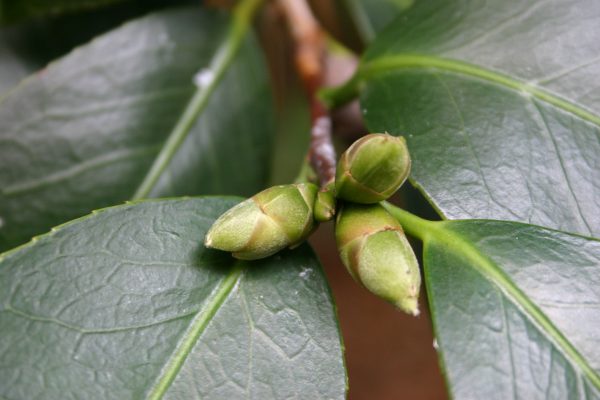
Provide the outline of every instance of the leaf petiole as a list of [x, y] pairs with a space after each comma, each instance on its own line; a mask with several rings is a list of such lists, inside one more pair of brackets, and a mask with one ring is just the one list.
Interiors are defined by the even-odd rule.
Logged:
[[405, 231], [409, 234], [419, 239], [424, 242], [439, 229], [435, 221], [431, 221], [423, 219], [386, 201], [381, 202], [381, 204], [391, 215], [399, 221]]

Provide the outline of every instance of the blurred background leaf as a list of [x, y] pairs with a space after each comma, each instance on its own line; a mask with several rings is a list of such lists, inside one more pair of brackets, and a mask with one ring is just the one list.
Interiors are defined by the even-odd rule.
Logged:
[[4, 24], [25, 19], [40, 17], [51, 15], [53, 16], [62, 14], [68, 12], [83, 10], [87, 10], [123, 1], [125, 0], [54, 0], [50, 1], [38, 0], [21, 0], [17, 1], [5, 0], [0, 0], [0, 23]]
[[372, 41], [379, 32], [402, 12], [413, 6], [415, 0], [308, 0], [321, 22], [334, 37], [349, 48], [358, 53], [362, 53], [366, 45]]
[[36, 18], [0, 28], [0, 96], [30, 74], [44, 67], [51, 61], [66, 54], [75, 47], [85, 43], [98, 35], [116, 27], [124, 22], [153, 10], [175, 4], [183, 3], [187, 1], [150, 0], [146, 1], [136, 0], [113, 4], [99, 9], [85, 10], [64, 15], [50, 16], [43, 18]]
[[[96, 208], [117, 204], [133, 196], [164, 146], [169, 133], [182, 117], [182, 113], [191, 97], [218, 72], [208, 69], [218, 47], [226, 40], [229, 18], [226, 13], [192, 8], [163, 11], [129, 22], [81, 47], [24, 81], [0, 101], [0, 217], [3, 222], [0, 232], [0, 248], [7, 249], [49, 229], [53, 226], [84, 214]], [[263, 187], [268, 177], [273, 136], [273, 109], [268, 78], [260, 51], [252, 35], [248, 35], [222, 77], [217, 83], [200, 115], [186, 130], [181, 142], [173, 148], [168, 160], [161, 159], [162, 167], [157, 180], [149, 188], [149, 195], [155, 197], [203, 194], [252, 194]]]

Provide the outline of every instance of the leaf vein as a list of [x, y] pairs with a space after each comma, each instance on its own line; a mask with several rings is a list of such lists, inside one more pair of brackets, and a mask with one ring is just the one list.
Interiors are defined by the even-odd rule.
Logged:
[[161, 399], [168, 389], [181, 369], [187, 358], [212, 319], [233, 290], [243, 275], [244, 262], [238, 262], [215, 289], [204, 305], [198, 312], [190, 324], [166, 365], [161, 371], [147, 397], [153, 400]]
[[485, 190], [489, 196], [489, 200], [519, 220], [522, 217], [518, 215], [508, 207], [496, 200], [489, 185], [482, 166], [480, 158], [473, 144], [471, 137], [467, 131], [463, 115], [454, 96], [446, 83], [438, 74], [434, 74], [447, 93], [450, 100], [461, 123], [461, 132], [464, 136], [469, 149], [477, 165], [478, 172], [481, 177]]
[[180, 118], [172, 130], [147, 174], [137, 189], [132, 199], [137, 200], [148, 196], [188, 136], [198, 117], [204, 110], [218, 85], [224, 77], [238, 53], [255, 12], [263, 0], [246, 0], [239, 3], [233, 13], [233, 19], [225, 39], [216, 51], [208, 67], [208, 79], [203, 86], [199, 87], [187, 105]]
[[437, 242], [445, 245], [449, 251], [470, 261], [476, 270], [497, 287], [518, 307], [522, 310], [525, 314], [535, 325], [564, 356], [585, 375], [596, 388], [600, 388], [600, 375], [592, 368], [588, 362], [573, 345], [552, 322], [549, 318], [510, 278], [494, 261], [484, 254], [472, 243], [459, 234], [447, 228], [449, 222], [434, 222], [424, 220], [405, 211], [384, 202], [384, 207], [398, 220], [408, 233], [421, 239], [425, 246], [431, 241]]
[[4, 196], [16, 196], [67, 180], [82, 174], [117, 162], [145, 156], [151, 154], [156, 153], [160, 147], [155, 145], [129, 149], [103, 154], [93, 158], [88, 159], [78, 164], [75, 164], [68, 168], [46, 175], [41, 178], [22, 182], [7, 186], [0, 191]]
[[530, 82], [523, 81], [509, 75], [462, 61], [429, 55], [407, 53], [380, 57], [367, 62], [361, 66], [354, 78], [345, 85], [327, 94], [329, 102], [336, 97], [336, 92], [345, 96], [350, 91], [360, 88], [363, 80], [368, 80], [382, 73], [399, 69], [413, 69], [426, 68], [436, 70], [447, 71], [484, 80], [506, 88], [514, 90], [541, 100], [593, 124], [600, 126], [600, 116], [578, 104], [576, 104]]
[[555, 137], [549, 126], [547, 121], [539, 106], [536, 102], [532, 100], [532, 103], [538, 113], [543, 125], [549, 136], [558, 159], [561, 170], [568, 188], [582, 221], [586, 227], [590, 235], [593, 235], [593, 231], [586, 219], [584, 215], [576, 195], [575, 195], [569, 176], [565, 167], [564, 161]]
[[150, 323], [146, 324], [127, 326], [120, 326], [109, 328], [89, 329], [68, 323], [56, 318], [37, 316], [18, 309], [8, 304], [1, 311], [8, 312], [26, 319], [32, 321], [50, 323], [60, 326], [64, 328], [84, 334], [93, 334], [114, 333], [142, 329], [186, 318], [196, 313], [196, 310], [169, 318], [161, 320], [154, 321]]
[[516, 365], [514, 359], [513, 351], [511, 346], [512, 342], [512, 337], [511, 337], [509, 321], [504, 297], [501, 297], [500, 301], [502, 309], [503, 317], [508, 348], [508, 353], [510, 358], [511, 378], [513, 394], [513, 399], [518, 399], [516, 381], [515, 367]]

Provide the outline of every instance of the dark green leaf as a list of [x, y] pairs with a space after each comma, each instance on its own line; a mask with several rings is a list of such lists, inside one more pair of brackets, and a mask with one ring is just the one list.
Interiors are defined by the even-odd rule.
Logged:
[[425, 242], [424, 257], [427, 284], [435, 319], [437, 337], [450, 387], [455, 398], [520, 399], [600, 399], [600, 312], [600, 245], [598, 241], [515, 223], [487, 222], [452, 222], [445, 225], [447, 237], [431, 239]]
[[[600, 234], [600, 117], [600, 99], [595, 78], [600, 70], [597, 19], [600, 15], [598, 2], [508, 1], [491, 4], [478, 1], [455, 2], [441, 0], [418, 3], [400, 17], [375, 41], [363, 60], [358, 76], [346, 89], [365, 83], [361, 104], [370, 130], [406, 134], [413, 159], [412, 182], [421, 189], [444, 218], [454, 219], [475, 217], [524, 221], [579, 233]], [[455, 398], [541, 398], [600, 398], [599, 318], [600, 246], [596, 240], [514, 223], [472, 221], [439, 223], [436, 233], [422, 235], [425, 245], [425, 274], [440, 350], [451, 390]]]
[[449, 387], [455, 399], [600, 399], [600, 244], [599, 240], [514, 222], [478, 220], [427, 222], [404, 212], [392, 210], [410, 233], [420, 237], [424, 243], [425, 276], [441, 360], [445, 367]]
[[26, 399], [95, 399], [165, 398], [182, 399], [203, 398], [224, 399], [345, 398], [345, 373], [332, 300], [317, 260], [307, 246], [256, 262], [239, 262], [225, 253], [205, 249], [202, 243], [205, 234], [216, 217], [236, 203], [235, 199], [205, 198], [201, 199], [147, 201], [106, 209], [62, 226], [24, 246], [0, 256], [0, 397]]
[[375, 35], [380, 31], [398, 15], [403, 11], [409, 8], [414, 4], [414, 0], [342, 0], [350, 15], [360, 35], [365, 42], [369, 42], [374, 39]]
[[584, 234], [600, 235], [600, 88], [597, 77], [600, 73], [600, 38], [597, 21], [600, 17], [600, 3], [592, 0], [570, 2], [554, 1], [501, 1], [492, 6], [482, 1], [454, 1], [439, 0], [419, 2], [395, 21], [374, 43], [366, 55], [356, 82], [367, 80], [361, 103], [370, 130], [406, 135], [414, 162], [412, 179], [444, 216], [450, 219], [469, 218], [487, 218], [516, 220]]
[[53, 0], [49, 1], [41, 0], [0, 0], [0, 23], [4, 23], [11, 22], [27, 18], [61, 14], [65, 12], [93, 8], [118, 2], [124, 0]]
[[87, 42], [94, 37], [120, 25], [125, 21], [141, 15], [169, 3], [173, 4], [172, 0], [152, 0], [148, 1], [132, 1], [96, 10], [92, 10], [74, 15], [69, 14], [56, 17], [30, 21], [12, 26], [0, 28], [0, 96], [22, 79], [34, 72], [44, 67], [51, 61], [66, 54], [75, 47]]
[[[119, 203], [132, 197], [152, 169], [154, 181], [144, 187], [147, 195], [155, 197], [214, 193], [249, 195], [261, 188], [267, 176], [272, 132], [271, 102], [266, 69], [253, 36], [242, 39], [242, 44], [231, 63], [216, 71], [208, 69], [218, 46], [230, 48], [231, 37], [226, 34], [229, 20], [224, 14], [185, 8], [154, 14], [129, 23], [93, 41], [25, 81], [0, 102], [0, 221], [0, 248], [9, 248], [60, 223], [85, 214], [93, 209]], [[195, 90], [194, 75], [203, 68], [202, 80], [224, 74], [222, 79], [213, 79], [213, 87]], [[198, 119], [194, 113], [182, 114], [192, 96], [205, 102], [193, 111], [202, 111]], [[180, 127], [178, 141], [165, 142], [175, 125]], [[242, 36], [245, 29], [237, 29]]]

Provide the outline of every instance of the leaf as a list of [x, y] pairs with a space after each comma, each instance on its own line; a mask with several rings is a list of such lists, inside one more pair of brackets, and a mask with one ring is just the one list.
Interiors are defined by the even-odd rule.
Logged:
[[[273, 126], [269, 84], [261, 54], [253, 37], [244, 35], [251, 16], [244, 14], [231, 25], [234, 36], [227, 34], [229, 20], [225, 14], [186, 8], [152, 14], [127, 24], [80, 48], [27, 80], [0, 102], [0, 219], [4, 221], [0, 231], [0, 247], [5, 249], [23, 242], [55, 225], [85, 214], [94, 209], [119, 203], [134, 196], [143, 183], [143, 197], [152, 197], [218, 193], [248, 195], [261, 188], [267, 177]], [[209, 85], [195, 90], [192, 77], [202, 68], [201, 80]], [[212, 62], [213, 55], [221, 64]]]
[[340, 339], [330, 293], [316, 258], [307, 245], [258, 262], [239, 262], [225, 253], [205, 249], [202, 243], [206, 231], [219, 215], [239, 201], [230, 197], [146, 201], [105, 209], [60, 227], [15, 250], [4, 254], [0, 263], [0, 398], [44, 398], [233, 398], [281, 399], [293, 397], [314, 398], [344, 398], [345, 376]]
[[89, 9], [118, 2], [123, 0], [54, 0], [50, 1], [28, 0], [0, 0], [0, 23], [6, 23], [33, 17], [39, 17], [49, 15], [55, 15], [72, 11]]
[[44, 67], [51, 61], [66, 54], [75, 47], [85, 43], [94, 37], [118, 26], [128, 20], [146, 13], [159, 6], [164, 6], [165, 0], [154, 0], [142, 2], [127, 2], [98, 10], [77, 13], [76, 15], [62, 15], [57, 17], [31, 21], [13, 26], [0, 28], [0, 96], [17, 84], [22, 79], [34, 72]]
[[361, 103], [370, 130], [406, 135], [414, 163], [412, 179], [444, 217], [449, 219], [484, 218], [522, 221], [577, 233], [600, 235], [600, 95], [597, 77], [600, 73], [600, 43], [596, 21], [600, 16], [600, 2], [582, 0], [577, 2], [545, 1], [504, 1], [490, 6], [481, 2], [458, 2], [438, 0], [420, 2], [396, 20], [371, 46], [352, 85], [364, 84]]
[[[600, 105], [594, 78], [600, 66], [596, 61], [599, 48], [594, 21], [600, 10], [596, 2], [510, 1], [484, 5], [479, 2], [438, 1], [420, 2], [400, 17], [370, 46], [355, 80], [337, 92], [337, 97], [362, 87], [361, 105], [370, 130], [406, 135], [413, 160], [412, 181], [446, 219], [487, 218], [523, 221], [578, 233], [598, 234], [600, 228], [598, 169]], [[600, 398], [598, 317], [600, 252], [597, 240], [510, 222], [454, 221], [440, 223], [428, 233], [423, 233], [425, 276], [440, 353], [452, 395], [456, 398], [573, 398]], [[410, 233], [412, 225], [407, 221], [403, 225]]]
[[364, 42], [369, 42], [373, 40], [378, 32], [379, 32], [399, 14], [414, 5], [414, 0], [342, 0], [352, 19], [358, 31]]
[[531, 225], [506, 221], [476, 220], [429, 222], [402, 211], [392, 210], [408, 232], [422, 238], [427, 290], [432, 311], [440, 357], [445, 368], [448, 385], [455, 399], [600, 399], [600, 387], [600, 241]]
[[38, 68], [37, 63], [31, 62], [19, 56], [16, 51], [12, 47], [10, 38], [6, 29], [0, 30], [0, 96], [26, 76]]
[[600, 245], [598, 241], [514, 223], [488, 222], [449, 222], [445, 228], [453, 243], [435, 238], [425, 242], [424, 251], [428, 291], [435, 314], [436, 333], [454, 398], [540, 399], [549, 397], [567, 399], [600, 398], [600, 321], [598, 310], [600, 306]]

